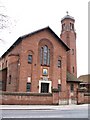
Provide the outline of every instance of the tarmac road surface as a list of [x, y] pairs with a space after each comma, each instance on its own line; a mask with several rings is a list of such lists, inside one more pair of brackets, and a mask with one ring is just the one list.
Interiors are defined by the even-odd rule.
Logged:
[[14, 106], [14, 109], [12, 105], [12, 108], [11, 106], [7, 108], [7, 106], [5, 107], [4, 105], [1, 110], [0, 108], [0, 112], [3, 114], [1, 114], [1, 118], [88, 118], [89, 116], [89, 108], [87, 104], [83, 104], [85, 105], [72, 105], [68, 106], [70, 105], [66, 106], [65, 105], [63, 106], [42, 106], [44, 105], [40, 106], [42, 105], [38, 106], [40, 105], [36, 106], [25, 106], [21, 107], [23, 106], [20, 107]]

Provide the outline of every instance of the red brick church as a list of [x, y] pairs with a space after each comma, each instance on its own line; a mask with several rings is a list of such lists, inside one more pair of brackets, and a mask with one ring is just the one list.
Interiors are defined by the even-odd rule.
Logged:
[[62, 29], [60, 34], [60, 38], [55, 34], [53, 30], [49, 27], [44, 28], [18, 38], [12, 46], [1, 56], [0, 61], [0, 83], [2, 83], [2, 88], [1, 88], [3, 92], [2, 96], [2, 104], [67, 104], [67, 99], [68, 100], [70, 100], [68, 102], [76, 102], [76, 93], [79, 83], [78, 79], [77, 78], [77, 73], [76, 52], [76, 34], [74, 25], [75, 21], [75, 19], [69, 15], [67, 14], [61, 21], [61, 25]]

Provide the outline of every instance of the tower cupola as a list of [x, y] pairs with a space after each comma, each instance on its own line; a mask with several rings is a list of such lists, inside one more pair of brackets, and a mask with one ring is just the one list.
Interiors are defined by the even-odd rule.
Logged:
[[74, 17], [73, 17], [69, 15], [68, 16], [68, 11], [67, 14], [67, 15], [61, 19], [62, 28], [62, 32], [65, 31], [74, 31], [75, 29], [74, 28], [74, 24], [75, 20]]

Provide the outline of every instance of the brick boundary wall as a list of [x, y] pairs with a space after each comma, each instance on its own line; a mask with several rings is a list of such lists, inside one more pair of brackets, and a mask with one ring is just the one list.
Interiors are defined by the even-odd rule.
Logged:
[[85, 91], [81, 90], [79, 90], [78, 93], [78, 99], [77, 104], [90, 104], [90, 92]]
[[[69, 102], [69, 98], [65, 99], [67, 98], [60, 99], [62, 98], [58, 98], [58, 94], [54, 92], [55, 93], [50, 94], [52, 93], [45, 93], [47, 94], [43, 93], [29, 93], [13, 92], [0, 92], [0, 104], [7, 104], [5, 105], [14, 104], [18, 104], [16, 105], [20, 104], [25, 105], [29, 105], [27, 104], [34, 105], [32, 104], [37, 105], [37, 104], [40, 105], [58, 105], [59, 101], [59, 100], [63, 102], [63, 101], [68, 103]], [[78, 92], [77, 99], [77, 104], [90, 104], [90, 92], [83, 91], [79, 90]]]
[[31, 105], [35, 104], [33, 105], [40, 104], [45, 105], [43, 104], [48, 105], [54, 104], [53, 103], [53, 98], [52, 94], [47, 94], [41, 93], [43, 94], [39, 93], [22, 93], [12, 92], [14, 93], [8, 92], [2, 92], [0, 95], [0, 104], [7, 104], [5, 105], [12, 104], [22, 104], [26, 105], [31, 104]]
[[90, 93], [85, 93], [84, 96], [84, 102], [90, 104]]

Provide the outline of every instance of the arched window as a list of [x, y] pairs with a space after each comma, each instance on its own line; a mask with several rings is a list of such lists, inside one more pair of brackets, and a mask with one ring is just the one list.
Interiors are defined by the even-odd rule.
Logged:
[[62, 60], [61, 56], [59, 56], [58, 59], [58, 68], [61, 68]]
[[70, 23], [70, 30], [72, 30], [72, 23]]
[[40, 59], [41, 65], [50, 65], [50, 48], [49, 50], [48, 46], [44, 45], [46, 46], [41, 47], [40, 54]]
[[11, 84], [11, 75], [9, 75], [9, 84]]
[[62, 31], [66, 30], [65, 29], [65, 24], [66, 23], [62, 24]]
[[74, 31], [74, 24], [72, 24], [72, 28]]
[[70, 23], [70, 29], [73, 30], [74, 30], [74, 24], [72, 23]]
[[73, 74], [74, 72], [74, 65], [73, 67]]
[[28, 63], [31, 64], [32, 64], [32, 55], [28, 55]]

